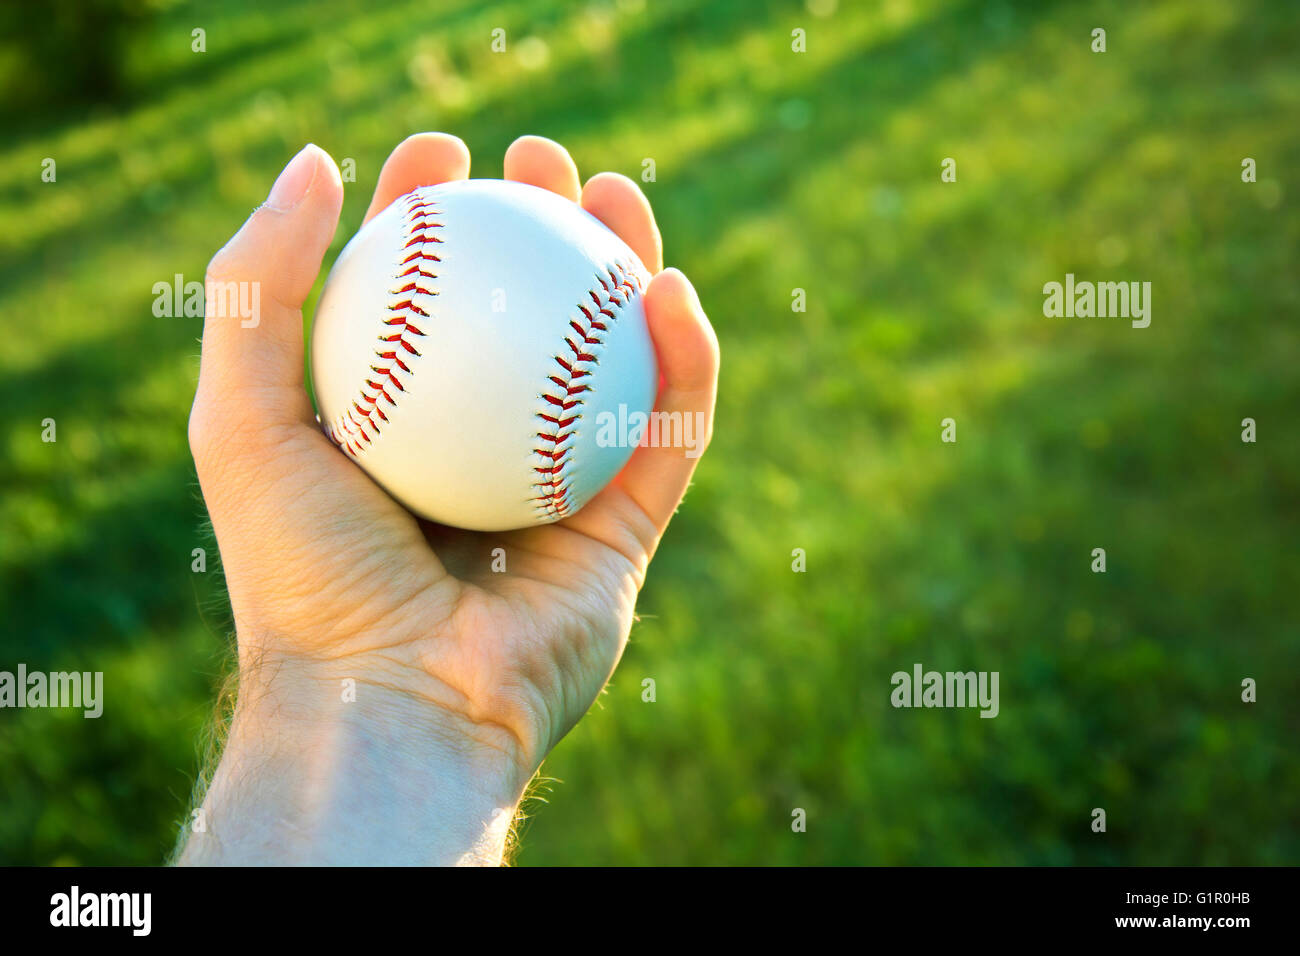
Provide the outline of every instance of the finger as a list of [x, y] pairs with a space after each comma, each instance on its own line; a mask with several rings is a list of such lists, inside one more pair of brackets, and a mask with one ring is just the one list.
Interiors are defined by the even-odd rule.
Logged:
[[410, 136], [395, 148], [382, 168], [372, 200], [364, 219], [367, 223], [396, 199], [418, 187], [468, 178], [470, 168], [470, 153], [464, 142], [454, 135], [438, 132], [427, 132]]
[[582, 206], [622, 238], [635, 252], [652, 276], [662, 270], [662, 240], [649, 202], [635, 182], [624, 176], [611, 172], [602, 172], [589, 179], [582, 192], [581, 201]]
[[301, 308], [320, 270], [322, 258], [336, 230], [343, 194], [339, 171], [327, 153], [310, 143], [290, 161], [275, 183], [267, 200], [209, 263], [206, 278], [207, 293], [198, 400], [233, 396], [241, 405], [269, 420], [299, 417], [311, 411], [303, 387], [303, 336]]
[[580, 183], [576, 166], [568, 152], [559, 144], [543, 137], [528, 135], [516, 139], [506, 151], [504, 163], [504, 178], [526, 183], [547, 189], [577, 203], [580, 193]]
[[677, 440], [659, 447], [639, 446], [617, 479], [618, 486], [639, 505], [661, 534], [684, 494], [697, 463], [711, 437], [719, 364], [719, 343], [689, 280], [676, 268], [659, 272], [645, 293], [646, 314], [661, 373], [661, 384], [656, 409], [663, 421], [676, 422], [680, 414], [681, 426], [661, 427], [659, 435], [662, 440], [672, 434]]

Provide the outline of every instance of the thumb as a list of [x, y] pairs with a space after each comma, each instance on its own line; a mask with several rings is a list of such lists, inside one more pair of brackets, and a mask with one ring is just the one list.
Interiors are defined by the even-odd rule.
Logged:
[[335, 162], [321, 148], [309, 143], [290, 162], [275, 182], [268, 198], [209, 263], [206, 278], [206, 303], [200, 376], [196, 405], [207, 403], [241, 409], [238, 417], [247, 423], [280, 423], [312, 415], [303, 387], [303, 334], [301, 308], [317, 277], [323, 256], [337, 227], [343, 195], [341, 179]]

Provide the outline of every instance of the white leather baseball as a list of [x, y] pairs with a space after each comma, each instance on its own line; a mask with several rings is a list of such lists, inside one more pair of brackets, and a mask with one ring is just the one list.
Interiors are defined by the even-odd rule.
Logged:
[[597, 422], [652, 411], [659, 377], [641, 299], [650, 277], [633, 251], [609, 229], [573, 202], [541, 188], [510, 181], [468, 180], [420, 188], [395, 201], [354, 236], [333, 265], [316, 311], [311, 342], [313, 384], [322, 423], [333, 441], [407, 509], [436, 522], [473, 530], [505, 530], [556, 521], [577, 511], [613, 478], [635, 449], [621, 432], [613, 443], [606, 428], [598, 441]]

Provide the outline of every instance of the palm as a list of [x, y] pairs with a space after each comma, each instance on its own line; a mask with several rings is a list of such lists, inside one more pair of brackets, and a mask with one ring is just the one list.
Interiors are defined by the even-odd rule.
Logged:
[[450, 632], [464, 637], [442, 663], [464, 682], [480, 690], [475, 703], [488, 719], [507, 726], [522, 717], [525, 727], [543, 726], [551, 743], [558, 739], [585, 713], [619, 660], [632, 622], [636, 598], [650, 555], [643, 547], [630, 547], [626, 555], [610, 544], [618, 535], [620, 501], [629, 510], [637, 507], [618, 491], [612, 488], [577, 515], [553, 525], [503, 533], [466, 532], [422, 523], [422, 530], [449, 576], [456, 581], [457, 607]]
[[[347, 652], [395, 654], [424, 672], [450, 699], [439, 702], [460, 709], [474, 720], [505, 727], [525, 739], [540, 725], [552, 742], [564, 734], [590, 705], [617, 663], [631, 625], [636, 597], [653, 549], [654, 525], [616, 482], [575, 515], [556, 524], [500, 533], [466, 531], [415, 519], [367, 479], [325, 441], [312, 438], [312, 452], [323, 460], [297, 473], [316, 477], [304, 493], [334, 503], [346, 532], [323, 549], [330, 557], [328, 569], [322, 568], [320, 542], [305, 542], [304, 557], [331, 581], [347, 581], [357, 567], [406, 568], [397, 586], [377, 590], [366, 577], [358, 587], [334, 588], [329, 600], [313, 599], [315, 615], [334, 621], [349, 620]], [[393, 647], [391, 627], [384, 631], [385, 648], [365, 647], [372, 629], [357, 630], [358, 615], [377, 623], [402, 620], [400, 648]], [[336, 486], [320, 485], [321, 475], [329, 475]]]

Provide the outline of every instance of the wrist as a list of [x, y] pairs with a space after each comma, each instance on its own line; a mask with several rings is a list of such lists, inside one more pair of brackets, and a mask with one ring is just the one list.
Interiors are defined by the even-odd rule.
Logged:
[[182, 862], [349, 864], [407, 864], [500, 863], [512, 818], [532, 773], [512, 735], [500, 728], [475, 723], [422, 697], [374, 678], [342, 673], [346, 668], [290, 660], [242, 668], [239, 697], [227, 744], [203, 805], [208, 833], [191, 835]]

